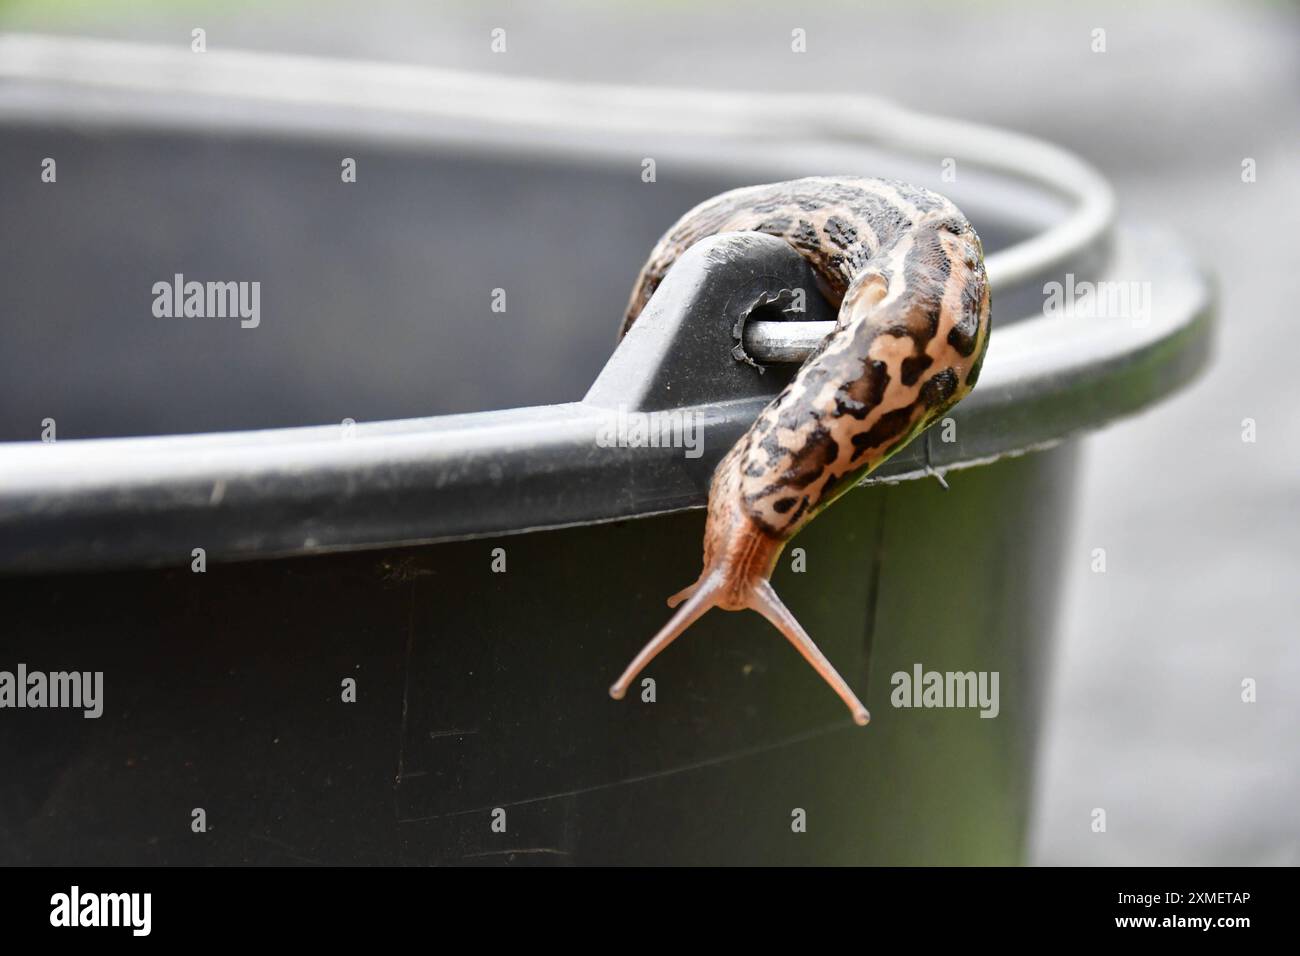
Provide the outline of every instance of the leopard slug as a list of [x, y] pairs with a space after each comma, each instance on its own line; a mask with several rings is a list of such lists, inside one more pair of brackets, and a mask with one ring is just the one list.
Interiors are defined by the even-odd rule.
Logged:
[[710, 199], [684, 215], [659, 241], [636, 281], [621, 330], [625, 335], [677, 257], [698, 240], [724, 232], [760, 232], [783, 238], [811, 264], [822, 293], [839, 309], [834, 329], [716, 467], [710, 489], [700, 578], [667, 601], [677, 612], [643, 648], [609, 691], [620, 700], [638, 673], [710, 608], [758, 611], [784, 635], [848, 706], [857, 725], [867, 724], [869, 712], [777, 596], [769, 581], [784, 545], [817, 514], [937, 420], [975, 386], [987, 346], [990, 327], [990, 297], [980, 240], [965, 216], [946, 197], [900, 181], [820, 177], [738, 189]]

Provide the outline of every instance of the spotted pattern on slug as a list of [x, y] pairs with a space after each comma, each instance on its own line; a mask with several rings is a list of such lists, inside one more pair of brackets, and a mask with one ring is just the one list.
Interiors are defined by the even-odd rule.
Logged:
[[699, 579], [668, 602], [681, 608], [631, 662], [609, 692], [622, 699], [635, 676], [709, 608], [758, 610], [784, 635], [843, 700], [859, 725], [869, 722], [867, 710], [777, 596], [769, 580], [784, 543], [832, 501], [928, 427], [975, 386], [989, 339], [990, 301], [980, 241], [968, 221], [948, 199], [927, 190], [897, 181], [851, 178], [812, 178], [735, 190], [705, 202], [684, 216], [657, 244], [636, 282], [622, 327], [625, 334], [678, 257], [695, 242], [721, 232], [756, 231], [782, 237], [811, 265], [823, 293], [839, 308], [836, 327], [718, 465], [711, 485], [704, 540], [704, 567]]
[[837, 329], [804, 364], [793, 381], [769, 405], [726, 461], [737, 472], [736, 489], [749, 516], [771, 536], [786, 540], [862, 474], [876, 467], [951, 407], [974, 386], [988, 338], [990, 303], [979, 238], [961, 212], [945, 197], [909, 184], [889, 180], [812, 178], [736, 190], [707, 201], [683, 217], [656, 246], [633, 291], [623, 329], [630, 327], [667, 271], [686, 248], [707, 236], [730, 231], [758, 231], [782, 237], [809, 261], [829, 299], [840, 306]]

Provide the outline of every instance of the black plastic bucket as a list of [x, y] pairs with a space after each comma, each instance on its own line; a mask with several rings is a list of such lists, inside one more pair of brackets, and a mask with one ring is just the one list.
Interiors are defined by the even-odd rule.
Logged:
[[[1077, 433], [1148, 405], [1195, 375], [1207, 355], [1210, 299], [1203, 277], [1168, 235], [1112, 227], [1106, 185], [1075, 159], [1036, 142], [902, 113], [860, 129], [843, 103], [835, 129], [807, 103], [576, 88], [275, 57], [208, 55], [201, 69], [144, 48], [6, 37], [0, 147], [4, 315], [0, 325], [0, 670], [103, 672], [102, 717], [45, 709], [0, 710], [0, 863], [579, 862], [1011, 863], [1020, 860], [1062, 552], [1071, 515]], [[664, 599], [698, 574], [703, 504], [712, 467], [795, 366], [775, 362], [764, 372], [733, 357], [737, 344], [791, 359], [810, 344], [754, 303], [808, 277], [802, 261], [775, 239], [720, 237], [686, 257], [654, 298], [642, 334], [613, 349], [619, 314], [635, 271], [660, 231], [696, 200], [742, 183], [837, 171], [896, 175], [952, 194], [983, 235], [994, 291], [995, 334], [979, 389], [956, 410], [953, 441], [931, 432], [794, 540], [774, 586], [874, 713], [865, 730], [758, 616], [711, 614], [653, 664], [654, 701], [608, 699], [608, 683], [667, 616]], [[174, 276], [261, 282], [260, 322], [155, 317], [151, 287]], [[1042, 314], [1044, 282], [1144, 279], [1153, 289], [1147, 316], [1088, 321]], [[701, 449], [604, 447], [595, 431], [619, 410], [688, 412], [701, 425]], [[900, 677], [919, 671], [997, 674], [997, 707], [897, 707]], [[793, 128], [782, 149], [756, 151], [741, 121], [748, 109]], [[957, 182], [943, 181], [946, 136], [963, 146]], [[40, 181], [43, 158], [57, 159], [57, 183]], [[340, 181], [343, 159], [357, 160], [357, 182]]]

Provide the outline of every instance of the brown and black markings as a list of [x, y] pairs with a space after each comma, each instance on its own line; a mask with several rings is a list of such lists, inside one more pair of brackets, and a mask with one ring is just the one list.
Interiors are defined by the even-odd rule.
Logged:
[[921, 433], [974, 387], [987, 346], [990, 323], [990, 300], [980, 239], [957, 207], [936, 193], [897, 181], [854, 178], [811, 178], [736, 190], [707, 201], [685, 215], [655, 246], [634, 287], [620, 334], [626, 333], [677, 258], [696, 241], [722, 232], [762, 232], [783, 238], [810, 263], [827, 298], [840, 308], [835, 329], [717, 466], [711, 486], [704, 542], [704, 570], [696, 582], [668, 600], [679, 611], [641, 651], [610, 690], [620, 699], [640, 670], [711, 607], [757, 610], [774, 624], [840, 696], [860, 725], [869, 720], [866, 709], [776, 595], [768, 581], [784, 544], [837, 497]]

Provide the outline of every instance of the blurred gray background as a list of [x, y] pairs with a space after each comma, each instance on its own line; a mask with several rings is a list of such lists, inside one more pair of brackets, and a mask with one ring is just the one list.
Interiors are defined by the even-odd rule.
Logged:
[[[1218, 357], [1210, 371], [1188, 392], [1086, 440], [1082, 503], [1074, 523], [1062, 522], [1073, 548], [1043, 746], [1032, 863], [1300, 864], [1300, 659], [1296, 613], [1300, 606], [1300, 381], [1294, 373], [1300, 287], [1294, 230], [1300, 219], [1300, 17], [1290, 4], [1161, 2], [1147, 3], [943, 2], [770, 4], [749, 2], [452, 3], [315, 0], [311, 2], [0, 2], [0, 28], [185, 44], [194, 25], [207, 29], [209, 46], [305, 52], [579, 80], [788, 91], [859, 91], [893, 98], [908, 106], [1027, 131], [1075, 150], [1112, 178], [1123, 218], [1156, 221], [1179, 229], [1217, 277], [1221, 301]], [[495, 25], [509, 29], [509, 56], [492, 56], [486, 38]], [[807, 30], [808, 54], [789, 56], [790, 30]], [[1242, 679], [1258, 682], [1258, 704], [1240, 702]], [[1093, 807], [1107, 809], [1107, 833], [1090, 832]], [[1106, 548], [1108, 572], [1091, 572], [1091, 552]], [[1240, 181], [1245, 157], [1257, 161], [1258, 182]], [[1092, 30], [1106, 29], [1107, 52], [1091, 52]], [[1255, 444], [1240, 439], [1246, 417], [1258, 423]]]

